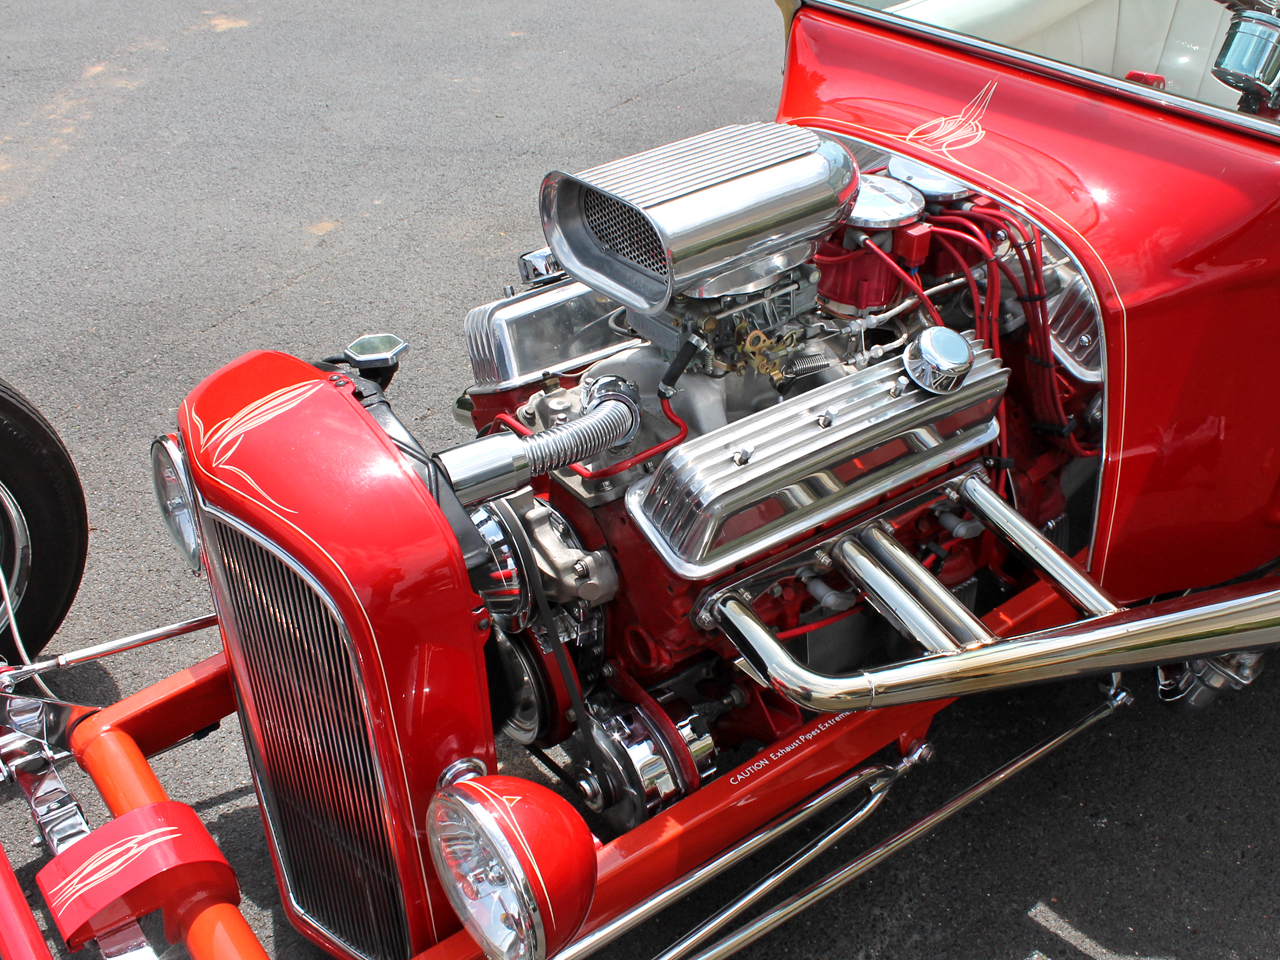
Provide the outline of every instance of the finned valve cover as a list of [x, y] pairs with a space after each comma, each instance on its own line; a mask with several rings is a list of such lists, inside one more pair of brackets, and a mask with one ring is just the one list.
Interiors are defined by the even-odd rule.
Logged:
[[833, 138], [813, 129], [777, 123], [755, 123], [726, 127], [587, 170], [575, 176], [556, 171], [547, 175], [541, 189], [541, 216], [550, 251], [571, 276], [643, 316], [661, 314], [674, 295], [712, 279], [813, 243], [842, 221], [858, 190], [858, 170], [849, 149]]
[[972, 367], [952, 393], [929, 393], [909, 381], [899, 364], [882, 363], [847, 376], [680, 445], [668, 454], [654, 474], [629, 488], [625, 502], [630, 516], [671, 570], [688, 580], [709, 578], [838, 517], [854, 515], [884, 495], [972, 455], [999, 436], [994, 414], [1010, 373], [982, 342], [965, 333], [973, 352]]

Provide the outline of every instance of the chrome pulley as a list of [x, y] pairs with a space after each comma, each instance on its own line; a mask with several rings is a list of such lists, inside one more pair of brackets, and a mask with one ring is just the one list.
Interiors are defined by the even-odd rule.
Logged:
[[502, 731], [516, 742], [526, 746], [534, 743], [542, 737], [548, 726], [550, 700], [538, 661], [520, 638], [512, 638], [496, 626], [493, 636], [505, 681], [509, 703]]
[[527, 581], [519, 560], [519, 555], [511, 541], [506, 519], [493, 504], [486, 504], [472, 511], [470, 515], [472, 522], [489, 547], [491, 560], [487, 567], [474, 578], [478, 581], [473, 584], [498, 626], [507, 633], [517, 633], [527, 626], [531, 603]]
[[[691, 792], [699, 784], [689, 783], [690, 779], [702, 780], [715, 772], [715, 744], [706, 725], [696, 713], [692, 713], [675, 725], [680, 743], [670, 742], [656, 722], [639, 705], [623, 704], [610, 708], [593, 707], [589, 726], [605, 768], [597, 774], [591, 773], [583, 762], [585, 752], [579, 742], [570, 747], [579, 786], [589, 807], [598, 812], [616, 829], [623, 832], [632, 829]], [[687, 756], [683, 765], [679, 751]]]

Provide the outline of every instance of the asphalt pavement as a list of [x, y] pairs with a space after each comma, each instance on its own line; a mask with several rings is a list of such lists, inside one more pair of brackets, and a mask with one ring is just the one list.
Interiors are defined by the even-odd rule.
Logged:
[[[515, 255], [542, 244], [536, 209], [537, 184], [554, 167], [573, 171], [732, 122], [771, 117], [781, 81], [782, 37], [779, 13], [767, 0], [652, 0], [644, 3], [487, 0], [473, 5], [379, 0], [238, 0], [213, 8], [185, 0], [0, 2], [0, 376], [24, 390], [61, 432], [85, 481], [92, 534], [82, 593], [50, 650], [66, 650], [209, 611], [207, 584], [186, 571], [158, 519], [146, 456], [151, 437], [171, 429], [180, 399], [206, 374], [250, 348], [275, 348], [316, 359], [365, 332], [390, 329], [413, 343], [391, 399], [429, 449], [466, 439], [448, 410], [470, 378], [461, 328], [465, 312], [515, 282]], [[1276, 864], [1280, 786], [1273, 731], [1280, 684], [1274, 673], [1190, 719], [1156, 705], [1151, 675], [1130, 677], [1139, 704], [1090, 731], [911, 848], [744, 952], [743, 956], [985, 960], [1060, 957], [1264, 958], [1280, 954]], [[1100, 696], [1089, 682], [964, 701], [941, 714], [933, 736], [939, 758], [901, 781], [879, 814], [823, 863], [826, 869], [907, 823], [1091, 707]], [[156, 770], [174, 797], [197, 806], [241, 878], [246, 916], [276, 957], [320, 956], [283, 919], [236, 723], [155, 760]], [[70, 699], [107, 704], [217, 650], [209, 632], [138, 651], [58, 678], [55, 689]], [[605, 957], [648, 957], [743, 880], [744, 872], [603, 952]], [[34, 875], [45, 858], [20, 799], [0, 799], [0, 839], [36, 903]], [[90, 784], [72, 767], [67, 774], [95, 823], [108, 817]]]

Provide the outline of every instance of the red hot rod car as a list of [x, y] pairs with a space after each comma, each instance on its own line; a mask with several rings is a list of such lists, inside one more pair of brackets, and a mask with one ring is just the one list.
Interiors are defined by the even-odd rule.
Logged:
[[[196, 960], [265, 955], [239, 912], [236, 877], [194, 810], [170, 799], [146, 759], [238, 712], [284, 910], [300, 932], [337, 958], [585, 958], [814, 816], [847, 800], [838, 819], [661, 956], [725, 957], [786, 922], [1130, 700], [1120, 672], [1156, 667], [1156, 697], [1190, 710], [1252, 682], [1280, 632], [1280, 429], [1273, 411], [1276, 162], [1280, 159], [1280, 17], [1264, 2], [909, 0], [883, 11], [836, 0], [783, 4], [789, 42], [777, 120], [724, 127], [576, 173], [550, 172], [536, 197], [547, 246], [520, 258], [522, 290], [472, 310], [464, 322], [474, 381], [454, 410], [477, 437], [442, 451], [423, 448], [386, 399], [406, 344], [390, 334], [369, 335], [323, 361], [255, 351], [211, 374], [181, 404], [175, 430], [152, 445], [156, 493], [174, 541], [209, 584], [215, 614], [50, 659], [38, 656], [74, 594], [85, 524], [72, 466], [48, 426], [13, 390], [0, 392], [0, 580], [7, 665], [0, 674], [0, 775], [26, 797], [52, 857], [36, 878], [51, 919], [72, 950], [94, 940], [105, 956], [153, 956], [137, 920], [155, 911]], [[957, 696], [1085, 676], [1102, 679], [1098, 707], [919, 820], [761, 912], [764, 900], [875, 812], [896, 780], [928, 756], [933, 718]], [[217, 623], [224, 651], [105, 709], [76, 706], [32, 688], [48, 672]], [[49, 956], [8, 862], [0, 864], [0, 957]], [[70, 756], [91, 776], [114, 818], [94, 829], [56, 770]], [[498, 772], [498, 737], [545, 773], [545, 782]]]

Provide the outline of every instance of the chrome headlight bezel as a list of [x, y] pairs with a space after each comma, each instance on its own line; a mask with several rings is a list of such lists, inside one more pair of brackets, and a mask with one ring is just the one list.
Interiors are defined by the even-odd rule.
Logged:
[[[437, 874], [451, 904], [467, 930], [492, 960], [543, 960], [546, 954], [546, 937], [540, 909], [522, 864], [497, 821], [486, 808], [462, 791], [446, 787], [436, 794], [429, 808], [427, 822], [430, 852]], [[453, 830], [468, 829], [472, 841], [500, 865], [508, 881], [504, 884], [514, 895], [521, 913], [516, 927], [506, 926], [518, 939], [505, 947], [494, 940], [472, 908], [479, 900], [467, 896], [462, 884], [473, 885], [473, 879], [459, 874], [445, 852], [446, 838], [442, 836], [442, 815], [452, 814]], [[510, 952], [511, 946], [523, 947], [514, 953]]]
[[202, 563], [202, 544], [199, 524], [196, 514], [196, 500], [180, 438], [173, 434], [158, 437], [152, 444], [150, 452], [153, 484], [158, 503], [167, 529], [187, 564], [194, 570], [200, 571]]

